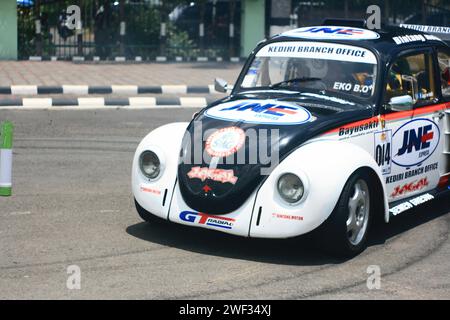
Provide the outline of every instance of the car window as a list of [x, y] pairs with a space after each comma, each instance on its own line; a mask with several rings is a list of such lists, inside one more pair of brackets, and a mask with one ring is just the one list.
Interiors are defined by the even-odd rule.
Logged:
[[448, 52], [438, 51], [438, 59], [439, 69], [441, 81], [441, 89], [443, 97], [448, 99], [450, 98], [450, 53]]
[[402, 111], [412, 109], [414, 105], [425, 105], [431, 103], [436, 96], [435, 83], [433, 73], [433, 62], [431, 54], [425, 53], [398, 57], [391, 66], [388, 72], [385, 90], [385, 105], [388, 112], [397, 111]]

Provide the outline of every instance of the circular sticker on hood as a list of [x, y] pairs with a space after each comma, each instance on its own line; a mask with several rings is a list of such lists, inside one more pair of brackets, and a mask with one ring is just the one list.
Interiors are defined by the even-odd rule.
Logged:
[[226, 127], [218, 130], [211, 134], [206, 141], [205, 149], [208, 154], [213, 157], [227, 157], [232, 154], [236, 152], [241, 148], [245, 141], [245, 132], [241, 128], [235, 127]]
[[376, 32], [365, 29], [349, 27], [333, 26], [315, 26], [313, 27], [305, 27], [287, 31], [281, 34], [281, 36], [294, 37], [298, 38], [311, 39], [321, 39], [344, 40], [364, 40], [377, 39], [381, 36]]
[[262, 124], [285, 125], [293, 125], [300, 124], [312, 121], [313, 118], [308, 110], [296, 104], [282, 101], [272, 100], [238, 100], [221, 104], [210, 108], [205, 111], [205, 115], [208, 117], [228, 121]]

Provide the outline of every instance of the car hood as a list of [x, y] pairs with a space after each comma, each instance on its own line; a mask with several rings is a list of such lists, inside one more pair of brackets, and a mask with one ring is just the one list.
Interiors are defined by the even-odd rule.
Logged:
[[226, 214], [239, 208], [276, 165], [280, 161], [306, 141], [318, 135], [351, 122], [362, 120], [373, 116], [373, 108], [367, 105], [358, 104], [330, 96], [303, 93], [295, 95], [283, 95], [272, 97], [259, 94], [235, 95], [214, 103], [201, 111], [188, 126], [182, 144], [178, 169], [178, 181], [182, 197], [188, 206], [200, 212], [211, 214]]

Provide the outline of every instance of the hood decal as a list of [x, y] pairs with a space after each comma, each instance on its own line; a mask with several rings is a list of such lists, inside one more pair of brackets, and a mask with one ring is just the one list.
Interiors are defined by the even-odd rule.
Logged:
[[245, 132], [241, 128], [237, 127], [228, 127], [217, 130], [213, 133], [208, 138], [205, 145], [205, 149], [208, 154], [213, 157], [226, 157], [236, 152], [241, 148], [245, 141]]
[[377, 39], [381, 36], [376, 32], [366, 29], [350, 27], [334, 26], [314, 26], [312, 27], [304, 27], [291, 30], [285, 32], [280, 35], [282, 36], [293, 37], [307, 39], [319, 39], [342, 40], [362, 40]]
[[335, 101], [319, 99], [315, 97], [298, 96], [295, 101], [291, 96], [288, 100], [264, 99], [260, 96], [254, 99], [236, 96], [218, 102], [201, 111], [188, 127], [180, 151], [181, 158], [178, 167], [178, 177], [180, 192], [186, 204], [197, 212], [219, 215], [226, 214], [236, 210], [244, 203], [275, 166], [305, 141], [333, 129], [364, 119], [372, 119], [374, 113], [365, 106], [346, 104], [345, 108]]
[[204, 114], [208, 117], [220, 120], [236, 122], [275, 125], [297, 125], [313, 121], [315, 119], [308, 110], [296, 104], [284, 101], [270, 100], [259, 100], [253, 99], [251, 100], [237, 100], [220, 104], [206, 110]]

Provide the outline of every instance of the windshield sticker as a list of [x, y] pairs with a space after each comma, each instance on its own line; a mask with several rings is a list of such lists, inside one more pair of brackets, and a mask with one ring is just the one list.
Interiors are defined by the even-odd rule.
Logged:
[[411, 35], [397, 36], [392, 38], [397, 45], [402, 44], [413, 42], [419, 42], [417, 41], [424, 42], [428, 40], [441, 40], [437, 37], [432, 35], [424, 35], [418, 34], [415, 34]]
[[313, 39], [323, 39], [346, 40], [364, 40], [377, 39], [381, 36], [379, 34], [373, 31], [365, 29], [344, 27], [336, 26], [319, 26], [315, 27], [305, 27], [292, 30], [282, 33], [281, 36], [294, 37], [298, 38]]
[[267, 45], [258, 51], [256, 55], [258, 57], [285, 57], [306, 58], [317, 59], [334, 60], [352, 62], [371, 64], [376, 64], [376, 57], [371, 51], [363, 48], [353, 46], [329, 43], [311, 42], [276, 42]]
[[333, 86], [334, 91], [335, 90], [347, 92], [351, 92], [362, 93], [366, 94], [372, 92], [373, 86], [374, 85], [364, 85], [348, 83], [339, 82], [335, 82]]
[[313, 121], [314, 119], [307, 109], [292, 103], [278, 101], [268, 99], [270, 100], [240, 100], [229, 102], [212, 107], [205, 111], [205, 115], [211, 118], [213, 118], [227, 121], [264, 124], [291, 125], [300, 124]]
[[431, 33], [435, 33], [450, 34], [450, 27], [436, 26], [422, 25], [404, 24], [400, 24], [401, 29], [402, 28], [406, 28], [424, 32]]

